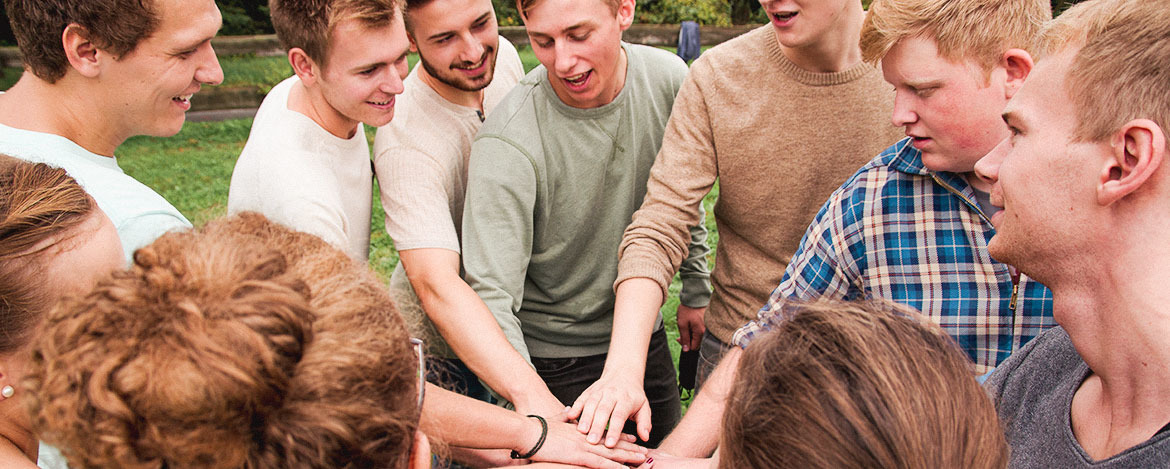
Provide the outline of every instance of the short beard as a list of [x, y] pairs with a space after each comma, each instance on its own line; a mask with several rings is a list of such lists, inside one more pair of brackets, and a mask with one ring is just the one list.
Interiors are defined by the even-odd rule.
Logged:
[[[458, 80], [450, 80], [440, 73], [420, 54], [419, 61], [429, 75], [442, 83], [453, 88], [470, 92], [480, 91], [491, 83], [489, 79], [481, 85], [476, 86], [474, 85], [470, 86], [465, 83]], [[491, 67], [485, 70], [485, 75], [491, 75], [494, 80], [494, 65], [496, 52], [495, 48], [487, 47], [484, 54], [481, 58], [487, 66], [490, 62]], [[487, 60], [490, 56], [491, 60]]]

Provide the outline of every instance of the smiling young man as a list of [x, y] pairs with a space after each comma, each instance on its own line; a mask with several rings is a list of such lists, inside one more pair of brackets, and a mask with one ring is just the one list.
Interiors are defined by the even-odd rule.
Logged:
[[404, 91], [397, 99], [395, 120], [378, 130], [374, 143], [375, 163], [388, 232], [401, 259], [389, 282], [402, 312], [427, 328], [429, 364], [446, 377], [440, 381], [470, 396], [488, 401], [489, 396], [477, 376], [522, 413], [562, 419], [563, 408], [533, 369], [508, 342], [489, 311], [463, 279], [459, 235], [472, 141], [485, 118], [525, 74], [515, 46], [500, 36], [491, 0], [407, 0], [404, 5], [404, 18], [412, 49], [419, 53], [420, 63], [404, 81]]
[[129, 137], [138, 135], [169, 136], [181, 130], [192, 96], [205, 84], [218, 84], [224, 78], [210, 42], [222, 23], [214, 1], [155, 0], [151, 1], [97, 0], [84, 2], [62, 1], [5, 1], [26, 69], [17, 84], [0, 96], [0, 153], [61, 167], [80, 183], [115, 224], [128, 262], [135, 251], [166, 232], [192, 226], [182, 214], [154, 191], [124, 173], [113, 153]]
[[[542, 65], [530, 72], [494, 110], [473, 142], [463, 218], [463, 250], [466, 279], [496, 318], [511, 344], [532, 363], [553, 394], [566, 405], [574, 402], [589, 386], [622, 393], [629, 408], [616, 411], [623, 416], [609, 428], [622, 429], [626, 416], [637, 413], [637, 433], [653, 445], [676, 423], [680, 412], [677, 383], [660, 317], [615, 316], [613, 286], [617, 269], [616, 254], [623, 230], [644, 196], [649, 170], [659, 149], [674, 98], [687, 70], [683, 61], [660, 49], [621, 43], [621, 33], [632, 23], [634, 0], [522, 0], [518, 3], [534, 51]], [[685, 277], [706, 278], [705, 231], [695, 226]], [[705, 303], [709, 292], [704, 281], [688, 285], [682, 295]]]
[[400, 11], [395, 0], [334, 0], [330, 2], [307, 0], [273, 0], [270, 4], [273, 25], [286, 49], [295, 75], [274, 86], [258, 110], [248, 140], [233, 171], [228, 200], [228, 212], [255, 211], [291, 228], [319, 236], [363, 263], [368, 258], [373, 176], [368, 145], [362, 125], [382, 126], [394, 117], [395, 96], [403, 91], [402, 78], [407, 74], [409, 45]]
[[769, 328], [771, 314], [789, 298], [812, 300], [822, 297], [853, 299], [878, 297], [913, 306], [942, 327], [973, 360], [977, 372], [986, 373], [1052, 324], [1051, 291], [989, 256], [986, 243], [996, 231], [990, 222], [989, 186], [973, 174], [975, 163], [1009, 133], [996, 116], [1031, 71], [1032, 61], [1027, 51], [1044, 21], [1051, 17], [1049, 2], [1041, 0], [875, 0], [860, 32], [863, 59], [881, 65], [884, 77], [894, 88], [893, 124], [904, 127], [908, 137], [892, 145], [860, 169], [829, 197], [808, 229], [780, 283], [755, 320], [735, 332], [732, 349], [688, 410], [687, 419], [662, 447], [670, 454], [705, 457], [714, 450], [725, 397], [743, 349], [758, 333]]
[[977, 164], [978, 173], [994, 183], [991, 202], [1004, 208], [992, 218], [997, 230], [988, 247], [993, 257], [1011, 263], [1050, 286], [1054, 296], [1054, 316], [1059, 326], [1041, 335], [1002, 364], [988, 380], [1011, 450], [1010, 467], [1135, 468], [1170, 467], [1170, 317], [1167, 313], [1170, 276], [1170, 217], [1165, 216], [1170, 198], [1170, 39], [1165, 30], [1170, 21], [1170, 0], [1092, 0], [1074, 6], [1045, 27], [1037, 52], [1037, 67], [1003, 113], [1012, 135]]
[[700, 386], [728, 348], [733, 331], [750, 320], [779, 282], [807, 227], [827, 197], [872, 156], [899, 139], [898, 129], [885, 125], [893, 108], [893, 94], [874, 65], [863, 63], [858, 43], [864, 12], [859, 0], [804, 1], [760, 0], [771, 23], [711, 49], [697, 59], [681, 89], [648, 185], [647, 196], [626, 232], [621, 246], [617, 290], [618, 305], [626, 305], [626, 299], [646, 298], [643, 315], [657, 311], [687, 246], [688, 227], [701, 219], [701, 200], [719, 180], [719, 201], [713, 213], [720, 232], [717, 259], [711, 278], [714, 291], [707, 311], [680, 306], [677, 317], [683, 351], [699, 349], [698, 382]]

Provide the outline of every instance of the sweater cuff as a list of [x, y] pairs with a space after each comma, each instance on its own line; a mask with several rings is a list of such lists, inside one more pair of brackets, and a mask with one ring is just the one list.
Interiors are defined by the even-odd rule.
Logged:
[[617, 288], [620, 283], [628, 279], [635, 278], [647, 278], [658, 284], [662, 291], [664, 303], [669, 296], [669, 286], [673, 276], [673, 272], [669, 272], [670, 266], [666, 266], [666, 270], [658, 263], [646, 258], [637, 258], [629, 256], [624, 256], [619, 260], [618, 271], [618, 275], [613, 285], [615, 293]]
[[681, 277], [682, 285], [679, 297], [681, 304], [691, 308], [704, 308], [709, 304], [712, 291], [710, 282], [708, 276], [695, 276], [693, 277]]

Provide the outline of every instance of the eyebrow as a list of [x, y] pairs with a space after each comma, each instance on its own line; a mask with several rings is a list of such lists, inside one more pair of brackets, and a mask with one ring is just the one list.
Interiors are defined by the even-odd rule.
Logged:
[[[560, 32], [565, 33], [573, 32], [573, 31], [591, 26], [590, 21], [586, 20], [565, 28]], [[530, 31], [529, 35], [543, 38], [547, 38], [552, 37], [548, 34], [539, 32], [534, 32]]]
[[409, 45], [401, 54], [397, 56], [390, 62], [381, 61], [379, 62], [369, 63], [354, 67], [350, 69], [351, 72], [355, 72], [369, 69], [395, 63], [407, 56], [410, 52]]
[[940, 87], [945, 84], [945, 80], [938, 79], [936, 80], [932, 80], [918, 81], [908, 80], [903, 82], [903, 85], [909, 88], [918, 89], [931, 88], [935, 88]]
[[[432, 35], [426, 38], [429, 41], [437, 40], [446, 36], [450, 36], [456, 33], [453, 31], [443, 31]], [[475, 19], [472, 24], [476, 24], [481, 22], [489, 18], [491, 14], [490, 10], [489, 12], [484, 13]]]

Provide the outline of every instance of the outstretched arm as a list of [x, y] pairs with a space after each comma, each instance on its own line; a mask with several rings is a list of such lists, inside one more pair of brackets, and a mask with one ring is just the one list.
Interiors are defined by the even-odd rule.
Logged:
[[411, 284], [429, 318], [434, 322], [442, 336], [465, 364], [490, 387], [512, 403], [522, 414], [538, 414], [552, 420], [565, 421], [564, 405], [553, 396], [541, 378], [509, 342], [487, 307], [459, 275], [460, 261], [459, 254], [451, 250], [430, 248], [399, 251], [400, 258]]

